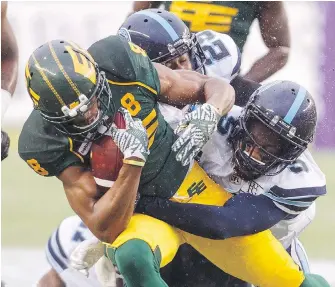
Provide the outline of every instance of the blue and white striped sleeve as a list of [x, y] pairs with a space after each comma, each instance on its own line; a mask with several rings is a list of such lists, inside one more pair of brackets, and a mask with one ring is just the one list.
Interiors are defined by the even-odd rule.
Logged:
[[305, 151], [294, 164], [289, 166], [281, 173], [277, 177], [274, 184], [264, 195], [273, 200], [274, 204], [279, 208], [288, 213], [293, 215], [298, 214], [311, 206], [314, 201], [320, 196], [326, 195], [326, 181], [325, 176], [313, 159], [309, 151]]
[[62, 272], [69, 267], [67, 254], [66, 255], [59, 239], [59, 226], [53, 233], [50, 237], [46, 246], [45, 250], [47, 259], [52, 268], [56, 270], [56, 272], [60, 274]]
[[279, 208], [289, 214], [295, 215], [309, 208], [312, 204], [318, 197], [326, 194], [326, 185], [322, 186], [310, 187], [303, 188], [293, 189], [283, 189], [277, 186], [272, 187], [269, 192], [264, 193], [264, 195], [273, 200], [274, 204]]

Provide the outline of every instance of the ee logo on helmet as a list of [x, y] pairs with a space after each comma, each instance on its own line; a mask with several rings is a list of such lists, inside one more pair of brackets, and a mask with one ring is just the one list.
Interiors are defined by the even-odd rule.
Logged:
[[88, 53], [78, 48], [76, 46], [74, 50], [72, 46], [65, 46], [66, 49], [70, 55], [73, 61], [74, 67], [74, 71], [77, 73], [82, 75], [87, 78], [94, 84], [96, 84], [96, 73], [94, 65], [94, 61], [92, 57]]

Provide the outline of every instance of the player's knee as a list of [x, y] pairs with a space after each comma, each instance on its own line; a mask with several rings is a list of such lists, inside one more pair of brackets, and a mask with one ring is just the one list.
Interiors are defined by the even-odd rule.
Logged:
[[135, 274], [143, 276], [147, 274], [152, 274], [152, 272], [159, 272], [160, 259], [156, 256], [149, 246], [145, 241], [137, 239], [133, 239], [125, 243], [115, 251], [115, 259], [117, 266], [119, 270], [123, 276], [127, 277], [127, 274], [131, 274], [132, 276], [136, 276]]

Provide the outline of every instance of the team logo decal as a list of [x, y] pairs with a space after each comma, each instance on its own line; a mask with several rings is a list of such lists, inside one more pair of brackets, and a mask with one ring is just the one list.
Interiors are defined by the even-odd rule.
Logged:
[[236, 175], [237, 174], [233, 174], [229, 177], [231, 178], [229, 179], [231, 183], [238, 185], [242, 184], [241, 183], [241, 178]]
[[120, 28], [118, 32], [118, 35], [124, 38], [129, 42], [131, 42], [131, 37], [127, 29], [125, 28]]

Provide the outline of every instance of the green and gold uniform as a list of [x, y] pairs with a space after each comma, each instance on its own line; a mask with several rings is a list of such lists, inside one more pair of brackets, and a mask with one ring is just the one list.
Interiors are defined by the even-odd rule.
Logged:
[[[134, 44], [122, 41], [118, 36], [112, 36], [97, 42], [90, 47], [89, 51], [101, 69], [105, 71], [111, 90], [116, 111], [120, 106], [125, 107], [133, 117], [140, 118], [147, 130], [149, 141], [150, 155], [143, 170], [140, 185], [140, 191], [148, 195], [155, 195], [166, 198], [172, 197], [185, 177], [188, 169], [175, 160], [175, 155], [170, 148], [176, 139], [176, 136], [171, 128], [165, 121], [158, 108], [157, 101], [160, 87], [157, 72], [143, 50]], [[19, 142], [19, 152], [22, 158], [38, 173], [45, 176], [56, 176], [69, 165], [87, 164], [89, 146], [77, 142], [61, 134], [49, 123], [42, 118], [38, 111], [34, 110], [26, 122], [22, 131]], [[113, 50], [107, 49], [112, 46]]]
[[212, 30], [230, 35], [240, 49], [242, 51], [248, 36], [252, 22], [259, 17], [262, 2], [258, 1], [164, 1], [164, 8], [169, 11], [175, 14], [186, 23], [192, 32], [198, 32], [206, 30]]
[[[189, 167], [182, 167], [175, 159], [175, 154], [171, 151], [171, 147], [176, 138], [172, 130], [164, 120], [158, 109], [158, 102], [160, 91], [160, 82], [156, 71], [145, 52], [137, 46], [116, 36], [111, 36], [95, 43], [88, 49], [101, 70], [105, 71], [112, 93], [112, 98], [116, 109], [121, 106], [125, 107], [132, 116], [140, 118], [148, 133], [150, 153], [140, 180], [140, 193], [154, 195], [185, 203], [198, 203], [216, 205], [222, 205], [232, 196], [210, 179], [196, 162]], [[267, 231], [249, 236], [231, 238], [224, 240], [212, 240], [193, 235], [174, 228], [166, 223], [152, 217], [136, 213], [131, 219], [128, 226], [113, 243], [106, 243], [107, 255], [117, 264], [130, 286], [165, 286], [159, 275], [158, 270], [171, 262], [181, 244], [187, 242], [222, 270], [236, 277], [259, 286], [299, 286], [304, 279], [303, 275], [279, 242]], [[19, 141], [19, 154], [37, 173], [46, 176], [57, 176], [70, 165], [81, 165], [89, 167], [88, 157], [89, 145], [78, 143], [60, 133], [40, 116], [38, 112], [34, 110], [24, 125]], [[149, 257], [155, 256], [151, 263], [142, 261], [148, 256], [149, 249]], [[143, 275], [148, 268], [153, 271], [147, 276]], [[132, 271], [140, 269], [139, 274]], [[134, 266], [134, 262], [143, 262]], [[201, 182], [201, 188], [197, 183]]]

